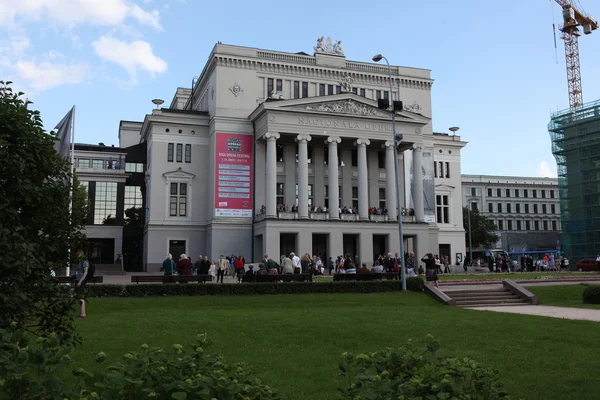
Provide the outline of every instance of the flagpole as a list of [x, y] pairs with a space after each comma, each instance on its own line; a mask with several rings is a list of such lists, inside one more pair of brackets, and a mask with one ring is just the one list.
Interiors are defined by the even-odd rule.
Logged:
[[[75, 159], [74, 155], [75, 145], [75, 122], [76, 106], [74, 105], [72, 109], [71, 137], [71, 158], [70, 172], [69, 205], [69, 218], [70, 224], [72, 227], [73, 192], [74, 174], [74, 167]], [[66, 276], [70, 276], [71, 250], [71, 243], [69, 243], [68, 253], [69, 257], [66, 272]]]

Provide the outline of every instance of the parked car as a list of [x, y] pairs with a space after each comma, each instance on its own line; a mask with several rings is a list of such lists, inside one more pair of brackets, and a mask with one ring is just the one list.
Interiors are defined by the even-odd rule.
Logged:
[[581, 260], [577, 262], [575, 270], [580, 271], [580, 272], [585, 271], [598, 271], [598, 264], [597, 264], [595, 259], [593, 258], [587, 258]]

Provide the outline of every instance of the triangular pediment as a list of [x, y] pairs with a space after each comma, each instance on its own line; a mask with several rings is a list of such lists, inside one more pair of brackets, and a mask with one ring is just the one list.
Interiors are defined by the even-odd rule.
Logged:
[[444, 184], [437, 184], [439, 185], [435, 185], [435, 189], [448, 191], [450, 192], [454, 191], [455, 187], [453, 186], [448, 185]]
[[184, 171], [180, 166], [177, 170], [163, 173], [163, 176], [168, 179], [186, 179], [190, 180], [195, 178], [195, 174], [194, 174]]
[[[357, 117], [364, 117], [390, 120], [390, 113], [377, 108], [377, 102], [352, 93], [340, 93], [342, 94], [286, 100], [273, 100], [262, 103], [259, 108], [270, 111], [289, 111], [305, 113], [333, 115], [341, 115]], [[397, 121], [425, 124], [430, 123], [430, 118], [424, 116], [420, 114], [410, 111], [406, 107], [403, 111], [397, 112], [396, 117]]]

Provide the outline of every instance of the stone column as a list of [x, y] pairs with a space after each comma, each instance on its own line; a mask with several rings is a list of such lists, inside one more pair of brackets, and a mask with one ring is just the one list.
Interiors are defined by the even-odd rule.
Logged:
[[338, 163], [339, 165], [337, 150], [338, 143], [341, 143], [341, 138], [335, 136], [331, 136], [326, 139], [326, 143], [328, 143], [328, 187], [329, 219], [339, 219], [339, 194]]
[[422, 162], [422, 151], [423, 149], [421, 145], [415, 145], [413, 152], [413, 180], [414, 184], [413, 186], [414, 194], [413, 192], [414, 200], [414, 208], [415, 215], [417, 222], [424, 222], [424, 208], [423, 185]]
[[358, 187], [359, 203], [358, 212], [360, 220], [368, 220], [369, 218], [368, 210], [369, 206], [368, 201], [369, 198], [368, 193], [368, 180], [367, 157], [367, 147], [365, 147], [371, 143], [368, 139], [358, 139], [355, 143], [357, 147], [358, 175]]
[[266, 209], [266, 217], [277, 217], [276, 198], [277, 178], [276, 140], [280, 138], [280, 134], [278, 133], [269, 132], [265, 134], [265, 139], [267, 140], [266, 161], [266, 180], [265, 184], [266, 192], [266, 197], [265, 201]]
[[309, 216], [308, 211], [308, 158], [308, 153], [307, 144], [311, 139], [310, 135], [298, 135], [296, 139], [298, 143], [298, 215], [299, 219], [308, 219]]
[[398, 216], [397, 203], [397, 191], [395, 177], [395, 173], [394, 158], [396, 154], [393, 141], [386, 141], [384, 145], [386, 152], [385, 166], [386, 168], [386, 206], [388, 214], [388, 220], [393, 221], [397, 221]]

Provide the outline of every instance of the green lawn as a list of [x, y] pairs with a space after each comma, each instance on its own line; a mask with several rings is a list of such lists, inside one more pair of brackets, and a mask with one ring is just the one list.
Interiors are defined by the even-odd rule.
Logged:
[[211, 350], [222, 353], [229, 361], [248, 361], [262, 380], [278, 390], [285, 399], [336, 399], [336, 387], [341, 384], [337, 367], [342, 351], [368, 352], [405, 342], [408, 337], [420, 338], [429, 333], [439, 338], [444, 353], [469, 357], [499, 370], [513, 398], [552, 400], [575, 398], [579, 400], [598, 398], [597, 380], [590, 378], [600, 365], [597, 355], [600, 351], [600, 323], [566, 320], [460, 309], [439, 304], [422, 293], [382, 293], [378, 294], [322, 294], [222, 297], [112, 298], [90, 300], [87, 319], [77, 322], [85, 342], [73, 355], [89, 369], [95, 370], [94, 355], [100, 351], [106, 351], [109, 361], [115, 361], [128, 350], [135, 350], [143, 343], [168, 347], [174, 343], [186, 344], [193, 341], [196, 333], [207, 332], [214, 342]]
[[582, 294], [587, 285], [582, 284], [580, 285], [568, 285], [546, 286], [539, 286], [527, 287], [527, 289], [538, 296], [541, 305], [582, 308], [600, 309], [600, 304], [587, 304], [582, 302]]

